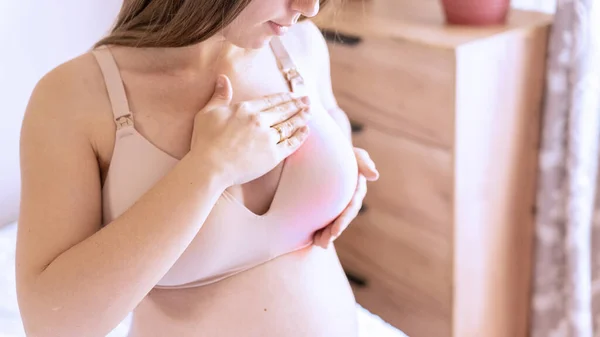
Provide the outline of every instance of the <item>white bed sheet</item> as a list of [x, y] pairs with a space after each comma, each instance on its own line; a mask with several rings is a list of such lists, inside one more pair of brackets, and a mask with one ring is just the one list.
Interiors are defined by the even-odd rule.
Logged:
[[[24, 334], [17, 306], [15, 287], [14, 258], [16, 238], [16, 224], [11, 224], [0, 228], [0, 337], [24, 337]], [[365, 309], [357, 305], [357, 311], [359, 319], [360, 337], [407, 337], [406, 335], [385, 322], [377, 316], [372, 314]], [[129, 317], [119, 325], [108, 337], [123, 337], [127, 334], [129, 322]]]

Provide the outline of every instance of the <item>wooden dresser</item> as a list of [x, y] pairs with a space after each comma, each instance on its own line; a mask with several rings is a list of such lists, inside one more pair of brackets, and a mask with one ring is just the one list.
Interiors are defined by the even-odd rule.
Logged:
[[342, 263], [352, 282], [358, 302], [413, 337], [525, 337], [527, 333], [538, 140], [546, 47], [551, 17], [545, 14], [513, 10], [507, 26], [482, 28], [446, 27], [439, 2], [431, 0], [347, 0], [346, 5], [327, 8], [314, 20], [329, 41], [334, 91], [340, 105], [352, 119], [355, 144], [368, 150], [380, 170], [381, 180], [370, 184], [363, 211], [336, 244]]

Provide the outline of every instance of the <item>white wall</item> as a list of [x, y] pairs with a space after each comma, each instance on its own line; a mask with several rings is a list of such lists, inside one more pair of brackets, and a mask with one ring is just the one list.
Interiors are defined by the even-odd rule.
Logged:
[[0, 225], [16, 219], [19, 181], [18, 168], [18, 148], [19, 134], [23, 113], [32, 90], [37, 81], [46, 73], [59, 64], [84, 52], [108, 30], [118, 12], [122, 0], [0, 0]]

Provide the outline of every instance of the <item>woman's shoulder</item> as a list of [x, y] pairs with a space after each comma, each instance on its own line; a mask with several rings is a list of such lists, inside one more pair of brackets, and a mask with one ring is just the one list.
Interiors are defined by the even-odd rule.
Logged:
[[294, 60], [302, 70], [304, 75], [313, 78], [317, 83], [321, 81], [324, 69], [328, 69], [330, 61], [328, 47], [324, 37], [318, 27], [311, 20], [305, 20], [298, 23], [293, 27], [289, 31], [282, 40]]
[[316, 40], [324, 42], [324, 38], [320, 30], [316, 24], [312, 21], [308, 19], [301, 21], [294, 25], [290, 31], [291, 35], [302, 40], [302, 42], [308, 43], [313, 40]]
[[63, 63], [50, 70], [36, 83], [30, 99], [43, 98], [51, 99], [52, 106], [65, 107], [89, 103], [89, 99], [99, 96], [102, 92], [103, 86], [102, 75], [94, 57], [91, 52], [87, 52]]
[[102, 74], [91, 52], [87, 52], [63, 63], [50, 70], [37, 82], [31, 94], [25, 114], [26, 120], [53, 120], [65, 125], [69, 125], [74, 128], [81, 128], [87, 131], [92, 130], [91, 127], [107, 117], [100, 111], [110, 108], [105, 96], [105, 89]]
[[320, 30], [312, 20], [304, 20], [295, 25], [284, 38], [284, 43], [291, 49], [293, 53], [302, 55], [304, 57], [310, 59], [311, 62], [328, 62], [328, 48], [325, 40]]

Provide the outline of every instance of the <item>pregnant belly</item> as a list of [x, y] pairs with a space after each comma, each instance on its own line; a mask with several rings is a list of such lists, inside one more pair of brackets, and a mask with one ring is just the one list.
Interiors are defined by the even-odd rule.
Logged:
[[312, 246], [299, 251], [291, 253], [217, 283], [202, 287], [172, 290], [155, 289], [144, 299], [134, 312], [130, 337], [177, 336], [185, 337], [209, 336], [232, 337], [236, 336], [261, 337], [281, 336], [292, 337], [330, 337], [334, 336], [355, 337], [358, 333], [355, 300], [333, 247], [326, 250]]

